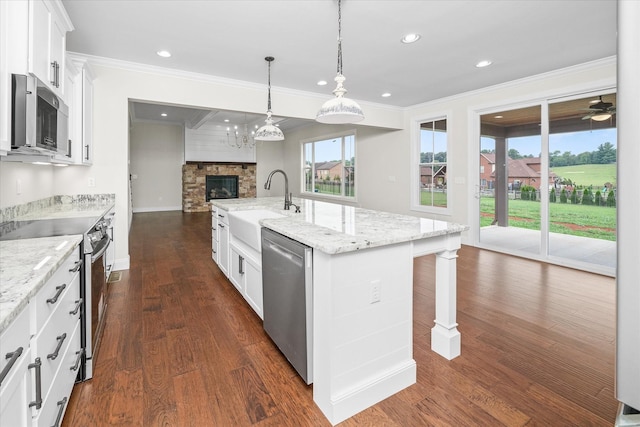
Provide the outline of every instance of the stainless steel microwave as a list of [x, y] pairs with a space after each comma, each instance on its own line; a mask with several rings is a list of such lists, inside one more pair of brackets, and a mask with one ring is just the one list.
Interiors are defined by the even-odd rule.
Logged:
[[12, 116], [11, 139], [12, 150], [20, 151], [70, 155], [70, 143], [68, 139], [68, 108], [61, 99], [57, 96], [41, 81], [36, 76], [12, 74], [12, 95], [11, 110]]

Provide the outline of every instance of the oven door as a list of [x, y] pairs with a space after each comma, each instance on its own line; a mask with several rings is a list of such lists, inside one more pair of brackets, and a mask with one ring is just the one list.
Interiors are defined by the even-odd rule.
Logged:
[[92, 379], [93, 366], [95, 362], [101, 334], [104, 326], [104, 316], [106, 305], [106, 283], [104, 259], [110, 240], [107, 234], [102, 239], [95, 244], [93, 252], [86, 253], [86, 282], [85, 286], [86, 292], [86, 303], [85, 330], [87, 334], [86, 339], [86, 372], [85, 379]]

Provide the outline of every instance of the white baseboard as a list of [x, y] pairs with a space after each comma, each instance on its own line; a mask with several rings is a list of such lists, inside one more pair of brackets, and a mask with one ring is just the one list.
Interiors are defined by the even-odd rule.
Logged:
[[130, 269], [130, 258], [128, 254], [126, 258], [124, 258], [116, 259], [114, 262], [113, 271], [128, 270]]
[[134, 208], [132, 209], [133, 213], [153, 212], [170, 211], [180, 211], [182, 210], [182, 206], [171, 206], [167, 207], [146, 207]]

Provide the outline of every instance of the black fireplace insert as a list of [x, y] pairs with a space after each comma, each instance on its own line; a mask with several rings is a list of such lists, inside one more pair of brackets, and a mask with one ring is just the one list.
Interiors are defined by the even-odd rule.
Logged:
[[221, 199], [238, 198], [238, 175], [206, 175], [206, 190], [205, 194], [207, 202], [213, 199]]

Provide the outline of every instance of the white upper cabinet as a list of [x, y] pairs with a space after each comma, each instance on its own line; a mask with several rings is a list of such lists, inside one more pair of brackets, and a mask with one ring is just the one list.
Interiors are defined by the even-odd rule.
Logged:
[[32, 73], [42, 80], [59, 96], [63, 96], [66, 43], [66, 32], [73, 30], [73, 26], [60, 1], [36, 0], [29, 0], [28, 25], [29, 35], [28, 72]]
[[93, 160], [92, 130], [93, 120], [93, 75], [88, 63], [84, 59], [68, 56], [66, 66], [65, 101], [69, 107], [69, 138], [71, 141], [71, 156], [74, 164], [91, 165]]

